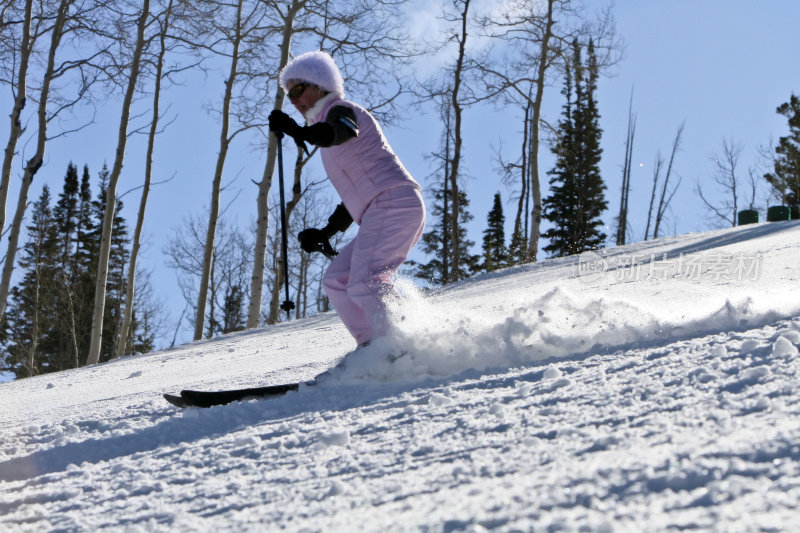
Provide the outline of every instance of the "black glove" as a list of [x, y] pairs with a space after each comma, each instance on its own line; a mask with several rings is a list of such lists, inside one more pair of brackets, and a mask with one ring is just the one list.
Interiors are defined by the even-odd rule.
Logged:
[[302, 128], [287, 114], [280, 110], [276, 109], [269, 114], [269, 129], [277, 134], [282, 133], [286, 133], [294, 138], [301, 136]]
[[330, 244], [329, 239], [322, 230], [315, 228], [306, 228], [297, 235], [302, 249], [308, 253], [321, 252], [327, 257], [332, 258], [339, 254]]
[[343, 204], [339, 204], [332, 215], [328, 218], [328, 223], [323, 229], [311, 228], [305, 229], [298, 234], [298, 239], [303, 250], [309, 253], [318, 252], [322, 252], [326, 257], [332, 258], [339, 254], [330, 244], [329, 240], [335, 233], [346, 231], [352, 223], [353, 219]]
[[276, 109], [269, 114], [269, 129], [274, 132], [279, 139], [285, 133], [294, 139], [297, 146], [303, 150], [307, 155], [309, 152], [304, 141], [306, 141], [305, 128], [296, 123], [289, 115], [280, 110]]
[[328, 239], [337, 233], [346, 231], [350, 226], [352, 224], [353, 220], [349, 212], [342, 202], [336, 208], [333, 214], [329, 217], [327, 225], [322, 230]]

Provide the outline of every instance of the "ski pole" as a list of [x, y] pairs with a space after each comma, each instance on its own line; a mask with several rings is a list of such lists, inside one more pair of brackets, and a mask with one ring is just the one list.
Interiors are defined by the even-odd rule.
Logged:
[[279, 178], [280, 210], [282, 241], [282, 253], [285, 294], [285, 301], [280, 305], [280, 309], [287, 313], [287, 320], [291, 320], [290, 312], [295, 308], [295, 304], [290, 299], [289, 293], [288, 264], [287, 233], [287, 224], [285, 210], [285, 201], [284, 184], [283, 163], [282, 144], [283, 132], [274, 132], [277, 138], [277, 147]]

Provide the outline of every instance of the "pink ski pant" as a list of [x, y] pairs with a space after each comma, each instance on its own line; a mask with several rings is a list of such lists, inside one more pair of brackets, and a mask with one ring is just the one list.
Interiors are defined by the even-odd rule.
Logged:
[[357, 235], [332, 261], [323, 278], [323, 287], [339, 317], [359, 344], [387, 334], [386, 302], [398, 297], [392, 283], [392, 276], [397, 271], [421, 236], [425, 225], [425, 206], [420, 193], [416, 188], [404, 186], [387, 190], [374, 199], [363, 215]]

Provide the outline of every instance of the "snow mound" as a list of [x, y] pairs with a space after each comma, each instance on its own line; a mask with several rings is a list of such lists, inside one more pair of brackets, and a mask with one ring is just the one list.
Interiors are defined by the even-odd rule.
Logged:
[[[347, 365], [338, 377], [345, 380], [405, 380], [455, 375], [465, 371], [517, 367], [548, 360], [574, 357], [589, 353], [609, 352], [666, 340], [679, 340], [718, 331], [740, 330], [754, 324], [761, 324], [776, 320], [780, 316], [772, 310], [756, 311], [753, 298], [745, 297], [738, 301], [726, 300], [719, 307], [700, 314], [677, 314], [667, 306], [652, 310], [621, 299], [579, 293], [569, 289], [557, 287], [525, 304], [504, 313], [478, 313], [467, 310], [457, 301], [450, 303], [428, 299], [408, 281], [401, 282], [404, 298], [391, 307], [394, 330], [392, 335], [372, 342], [369, 346], [346, 355]], [[781, 344], [781, 353], [788, 349]]]
[[[800, 375], [800, 304], [797, 300], [799, 224], [790, 222], [654, 241], [609, 250], [600, 257], [614, 267], [582, 275], [574, 257], [502, 271], [424, 295], [406, 281], [400, 284], [407, 298], [391, 308], [395, 333], [359, 351], [333, 313], [89, 367], [0, 384], [0, 531], [364, 531], [795, 531], [800, 480], [800, 402], [796, 391]], [[196, 387], [217, 389], [304, 381], [341, 362], [345, 363], [319, 384], [276, 397], [202, 409], [176, 409], [162, 400], [161, 393]], [[754, 277], [722, 275], [728, 257], [763, 258]], [[688, 264], [715, 266], [714, 276], [680, 270]]]

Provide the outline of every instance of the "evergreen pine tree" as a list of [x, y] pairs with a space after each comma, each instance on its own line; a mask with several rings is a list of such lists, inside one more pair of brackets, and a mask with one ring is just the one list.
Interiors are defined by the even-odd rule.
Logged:
[[566, 98], [559, 130], [559, 139], [553, 150], [556, 160], [555, 168], [549, 172], [551, 195], [543, 200], [544, 218], [552, 223], [553, 227], [543, 234], [550, 242], [543, 248], [553, 256], [575, 254], [600, 247], [607, 237], [601, 230], [603, 223], [599, 217], [607, 206], [604, 194], [605, 186], [599, 171], [599, 164], [601, 156], [599, 118], [595, 97], [598, 73], [593, 43], [589, 43], [589, 64], [587, 69], [583, 66], [580, 46], [576, 40], [573, 44], [573, 58], [572, 71], [565, 76], [565, 86], [563, 92]]
[[444, 273], [444, 265], [445, 259], [444, 255], [443, 226], [443, 205], [442, 200], [444, 195], [441, 189], [434, 192], [434, 198], [433, 207], [430, 214], [430, 220], [434, 221], [433, 225], [429, 226], [430, 229], [421, 236], [421, 247], [424, 253], [433, 257], [425, 264], [415, 264], [415, 276], [428, 282], [435, 285], [443, 285], [448, 282], [449, 274]]
[[54, 283], [58, 287], [54, 295], [58, 311], [56, 323], [54, 325], [54, 343], [53, 350], [62, 359], [61, 368], [72, 368], [79, 364], [77, 305], [74, 289], [76, 272], [75, 259], [75, 250], [79, 217], [79, 183], [77, 166], [69, 163], [62, 190], [53, 212], [54, 221], [56, 226], [59, 258], [58, 271]]
[[527, 262], [528, 240], [526, 233], [521, 228], [514, 232], [513, 232], [510, 240], [508, 252], [509, 260], [509, 265], [515, 265]]
[[246, 325], [246, 319], [244, 311], [244, 293], [239, 285], [233, 285], [228, 287], [225, 295], [223, 309], [222, 334], [244, 330]]
[[[445, 219], [442, 215], [444, 211], [444, 191], [437, 188], [434, 192], [434, 200], [430, 218], [434, 222], [422, 236], [421, 243], [423, 252], [431, 256], [430, 262], [415, 265], [415, 276], [435, 285], [441, 285], [467, 278], [480, 270], [480, 256], [468, 252], [475, 243], [467, 238], [466, 225], [474, 217], [468, 212], [469, 201], [463, 190], [459, 194], [460, 200], [458, 236], [460, 265], [453, 265], [454, 252], [450, 246], [447, 250], [447, 257], [448, 267], [447, 278], [444, 277], [444, 257], [443, 221], [448, 220], [447, 230], [452, 234], [453, 229], [450, 225], [449, 218]], [[454, 241], [449, 239], [449, 244]]]
[[27, 377], [61, 369], [60, 362], [50, 350], [52, 343], [52, 324], [57, 313], [52, 297], [55, 292], [53, 282], [58, 260], [58, 251], [55, 227], [50, 206], [50, 195], [48, 187], [44, 186], [40, 197], [33, 205], [30, 224], [26, 227], [28, 237], [18, 264], [23, 276], [21, 282], [10, 291], [10, 303], [5, 320], [7, 331], [7, 353], [2, 369], [13, 372], [17, 377]]
[[[118, 199], [113, 224], [108, 276], [106, 288], [106, 299], [100, 355], [100, 362], [109, 360], [114, 354], [114, 345], [121, 322], [124, 305], [126, 278], [124, 274], [124, 270], [128, 254], [127, 249], [128, 239], [126, 222], [120, 215], [123, 205]], [[91, 300], [86, 303], [87, 307], [89, 327], [87, 331], [86, 349], [81, 353], [88, 353], [91, 327], [91, 311], [93, 307], [94, 295], [94, 280], [97, 270], [97, 261], [102, 235], [102, 225], [105, 212], [107, 187], [110, 173], [105, 164], [99, 174], [100, 188], [95, 200], [91, 204], [91, 210], [92, 216], [90, 229], [87, 234], [88, 240], [88, 248], [94, 252], [91, 258], [92, 262], [92, 281]]]
[[553, 148], [553, 152], [556, 157], [556, 163], [554, 168], [547, 173], [550, 177], [550, 188], [551, 194], [543, 199], [543, 218], [553, 223], [553, 227], [546, 231], [543, 235], [550, 243], [542, 249], [554, 256], [565, 255], [571, 253], [572, 243], [571, 239], [572, 233], [570, 224], [575, 218], [577, 194], [574, 173], [574, 121], [573, 116], [574, 108], [572, 98], [572, 75], [568, 72], [565, 78], [562, 93], [565, 97], [565, 102], [562, 108], [562, 119], [559, 124], [558, 139]]
[[78, 355], [77, 365], [83, 365], [89, 349], [93, 303], [94, 299], [94, 282], [96, 270], [96, 259], [99, 248], [99, 240], [93, 231], [91, 178], [88, 166], [84, 165], [81, 177], [78, 195], [76, 230], [76, 244], [72, 260], [71, 285], [73, 301], [73, 311], [75, 318], [75, 349]]
[[[469, 278], [480, 271], [480, 255], [470, 253], [471, 248], [476, 244], [467, 237], [467, 224], [472, 221], [474, 217], [469, 211], [470, 202], [465, 191], [459, 191], [459, 223], [457, 229], [449, 228], [452, 236], [454, 234], [458, 237], [449, 241], [458, 243], [458, 251], [457, 255], [451, 243], [449, 250], [451, 254], [450, 267], [450, 281], [454, 282]], [[458, 264], [456, 264], [455, 258], [458, 258]]]
[[78, 200], [78, 212], [76, 232], [77, 243], [75, 255], [75, 260], [76, 268], [83, 268], [91, 272], [91, 266], [92, 258], [96, 257], [98, 251], [94, 246], [94, 242], [90, 237], [92, 225], [92, 205], [91, 182], [90, 174], [88, 166], [84, 166], [79, 189]]
[[[39, 200], [34, 204], [26, 242], [19, 260], [23, 280], [11, 290], [8, 308], [3, 320], [2, 340], [7, 350], [1, 359], [0, 369], [13, 371], [18, 378], [72, 368], [83, 364], [89, 348], [97, 253], [104, 210], [107, 168], [99, 174], [101, 190], [96, 200], [92, 201], [89, 173], [87, 167], [79, 184], [77, 167], [70, 163], [55, 207], [51, 209], [49, 188], [45, 187]], [[104, 333], [102, 359], [107, 360], [114, 353], [112, 343], [117, 341], [117, 329], [125, 295], [124, 269], [127, 256], [127, 231], [124, 219], [118, 215], [115, 220], [106, 309], [108, 327]], [[156, 309], [137, 297], [131, 331], [126, 342], [126, 353], [144, 353], [153, 350], [155, 335], [153, 328]], [[136, 295], [149, 295], [146, 285]], [[144, 285], [147, 275], [137, 277]]]
[[151, 318], [148, 313], [141, 313], [135, 306], [133, 313], [125, 354], [129, 355], [149, 353], [155, 349], [155, 339], [156, 335], [151, 322]]
[[149, 273], [140, 271], [136, 277], [137, 288], [131, 320], [130, 328], [125, 343], [124, 354], [128, 355], [148, 353], [155, 349], [155, 334], [153, 323], [157, 309], [151, 306], [148, 297], [151, 290], [149, 284]]
[[79, 184], [77, 167], [70, 162], [64, 180], [63, 188], [53, 212], [54, 219], [58, 225], [60, 255], [64, 270], [68, 269], [68, 260], [73, 254], [73, 246], [76, 239], [76, 232], [78, 224]]
[[605, 196], [606, 187], [600, 172], [600, 163], [602, 158], [600, 116], [596, 97], [599, 72], [596, 53], [592, 39], [587, 47], [588, 65], [585, 81], [585, 97], [579, 108], [580, 127], [582, 147], [580, 190], [582, 194], [582, 211], [584, 215], [585, 232], [581, 235], [584, 245], [583, 250], [589, 250], [601, 247], [608, 237], [603, 231], [604, 223], [600, 217], [608, 206]]
[[507, 266], [509, 261], [508, 252], [505, 243], [505, 233], [504, 229], [505, 219], [503, 211], [500, 193], [495, 193], [493, 207], [489, 213], [487, 219], [487, 228], [483, 233], [483, 259], [482, 270], [486, 272], [490, 272]]
[[775, 151], [774, 168], [773, 172], [766, 174], [765, 178], [779, 196], [785, 205], [794, 206], [792, 218], [797, 217], [797, 207], [800, 202], [800, 98], [792, 94], [789, 102], [783, 104], [777, 108], [777, 112], [787, 118], [790, 132], [787, 136], [781, 137]]

